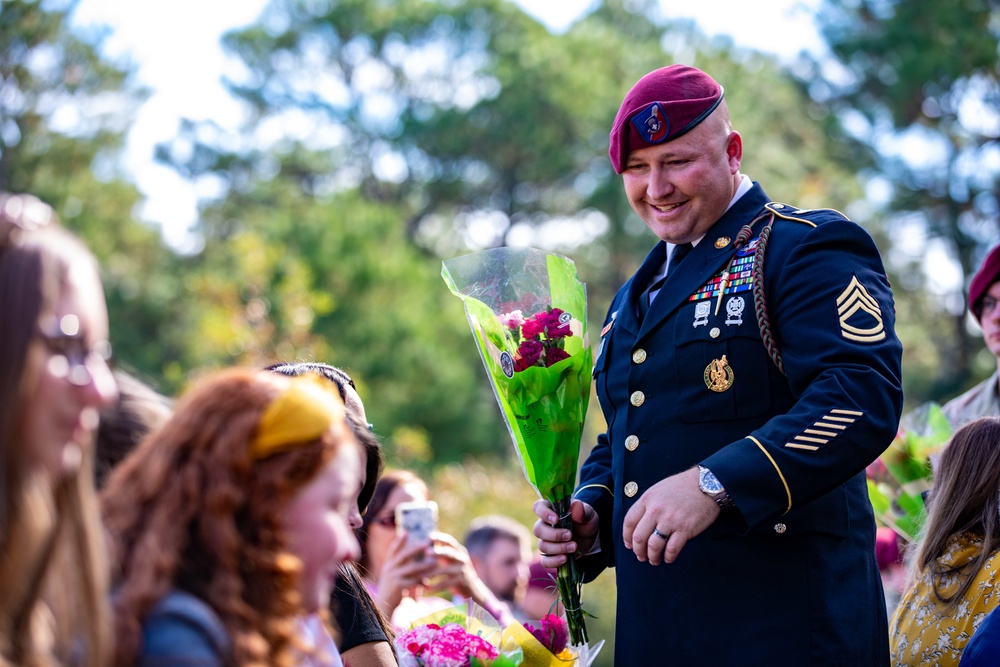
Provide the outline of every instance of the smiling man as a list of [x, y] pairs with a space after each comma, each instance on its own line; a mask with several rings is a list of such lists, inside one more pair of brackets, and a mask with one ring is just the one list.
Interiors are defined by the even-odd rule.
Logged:
[[[1000, 244], [990, 251], [971, 280], [968, 297], [969, 309], [981, 326], [984, 343], [991, 354], [995, 357], [1000, 368]], [[1000, 415], [1000, 370], [987, 379], [945, 404], [943, 410], [954, 428], [979, 417]]]
[[588, 579], [615, 566], [618, 586], [615, 657], [616, 665], [888, 665], [887, 618], [875, 553], [875, 528], [863, 471], [892, 441], [902, 407], [901, 346], [895, 334], [892, 295], [876, 245], [863, 229], [834, 210], [805, 210], [771, 201], [759, 185], [740, 172], [744, 140], [731, 124], [722, 86], [699, 69], [676, 64], [647, 74], [625, 95], [611, 131], [609, 155], [632, 207], [658, 240], [640, 268], [615, 296], [603, 327], [594, 368], [594, 382], [608, 426], [584, 464], [572, 511], [574, 531], [556, 529], [554, 512], [542, 501], [537, 502], [535, 531], [547, 568], [577, 557]]

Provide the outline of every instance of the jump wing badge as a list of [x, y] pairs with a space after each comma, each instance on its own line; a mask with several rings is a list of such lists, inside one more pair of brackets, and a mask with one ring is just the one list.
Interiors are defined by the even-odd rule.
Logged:
[[885, 339], [884, 324], [879, 304], [858, 280], [856, 276], [852, 276], [852, 280], [837, 298], [837, 306], [839, 322], [842, 336], [849, 340], [865, 343], [872, 343]]

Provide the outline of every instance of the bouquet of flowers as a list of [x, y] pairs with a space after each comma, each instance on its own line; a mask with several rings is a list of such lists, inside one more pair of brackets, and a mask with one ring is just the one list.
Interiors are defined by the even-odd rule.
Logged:
[[924, 496], [931, 486], [935, 458], [952, 434], [951, 426], [937, 403], [926, 403], [903, 418], [896, 437], [882, 455], [866, 469], [869, 496], [876, 517], [908, 542], [913, 542], [919, 534], [926, 518]]
[[578, 665], [588, 667], [596, 653], [586, 662], [578, 662], [578, 654], [568, 644], [568, 630], [566, 621], [560, 616], [552, 614], [545, 616], [537, 625], [513, 623], [503, 629], [487, 611], [470, 602], [433, 613], [416, 621], [409, 630], [397, 636], [395, 640], [396, 652], [401, 667], [570, 667]]
[[[587, 334], [585, 286], [578, 280], [573, 262], [564, 256], [531, 248], [498, 248], [448, 260], [443, 263], [442, 276], [452, 292], [464, 301], [467, 318], [526, 476], [541, 497], [551, 502], [560, 520], [559, 527], [570, 528], [569, 505], [576, 481], [581, 434], [590, 394], [592, 357]], [[601, 647], [589, 648], [581, 600], [582, 576], [571, 559], [557, 570], [557, 585], [566, 613], [570, 640], [585, 664]]]
[[490, 614], [470, 601], [467, 606], [461, 605], [436, 612], [419, 620], [407, 631], [398, 635], [394, 640], [400, 667], [517, 667], [522, 665], [523, 657], [522, 651], [516, 643], [503, 637], [502, 630]]

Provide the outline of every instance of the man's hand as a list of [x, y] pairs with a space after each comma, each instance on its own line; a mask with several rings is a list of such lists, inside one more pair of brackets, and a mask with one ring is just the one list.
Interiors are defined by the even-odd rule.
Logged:
[[721, 511], [714, 501], [699, 490], [699, 472], [696, 467], [663, 480], [650, 487], [629, 510], [625, 517], [623, 525], [623, 539], [626, 547], [632, 550], [640, 561], [648, 560], [651, 565], [674, 562], [687, 541], [702, 532], [716, 520]]
[[548, 568], [555, 568], [568, 562], [568, 555], [578, 551], [586, 555], [592, 548], [597, 537], [599, 522], [597, 513], [590, 505], [578, 500], [571, 500], [570, 512], [572, 523], [572, 531], [555, 527], [558, 518], [549, 501], [539, 500], [533, 504], [533, 510], [540, 519], [534, 523], [533, 534], [539, 538], [539, 549], [542, 555], [541, 563]]

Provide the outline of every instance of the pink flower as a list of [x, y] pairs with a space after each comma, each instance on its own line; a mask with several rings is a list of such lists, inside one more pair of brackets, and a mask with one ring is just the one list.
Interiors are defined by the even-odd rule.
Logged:
[[545, 332], [547, 321], [547, 313], [540, 312], [529, 318], [523, 323], [521, 331], [523, 338], [528, 339], [535, 338]]
[[536, 364], [540, 358], [544, 348], [541, 342], [534, 340], [525, 340], [519, 345], [515, 362], [515, 371], [520, 372]]
[[547, 337], [552, 339], [572, 336], [569, 318], [564, 324], [559, 320], [565, 311], [557, 308], [552, 308], [549, 312], [545, 314], [545, 332]]
[[553, 614], [549, 614], [540, 619], [540, 628], [536, 628], [530, 624], [525, 625], [531, 634], [553, 654], [558, 654], [564, 650], [567, 646], [568, 640], [568, 628], [565, 620], [560, 616]]
[[516, 330], [524, 324], [525, 319], [521, 310], [513, 310], [513, 311], [505, 313], [499, 316], [499, 319], [502, 325], [512, 330]]
[[[417, 664], [429, 667], [468, 667], [471, 657], [483, 660], [491, 660], [498, 657], [498, 651], [494, 646], [480, 637], [470, 633], [458, 624], [447, 624], [443, 627], [431, 624], [412, 629], [396, 639], [397, 646], [403, 647], [408, 654], [418, 659]], [[401, 664], [412, 664], [401, 659]]]

